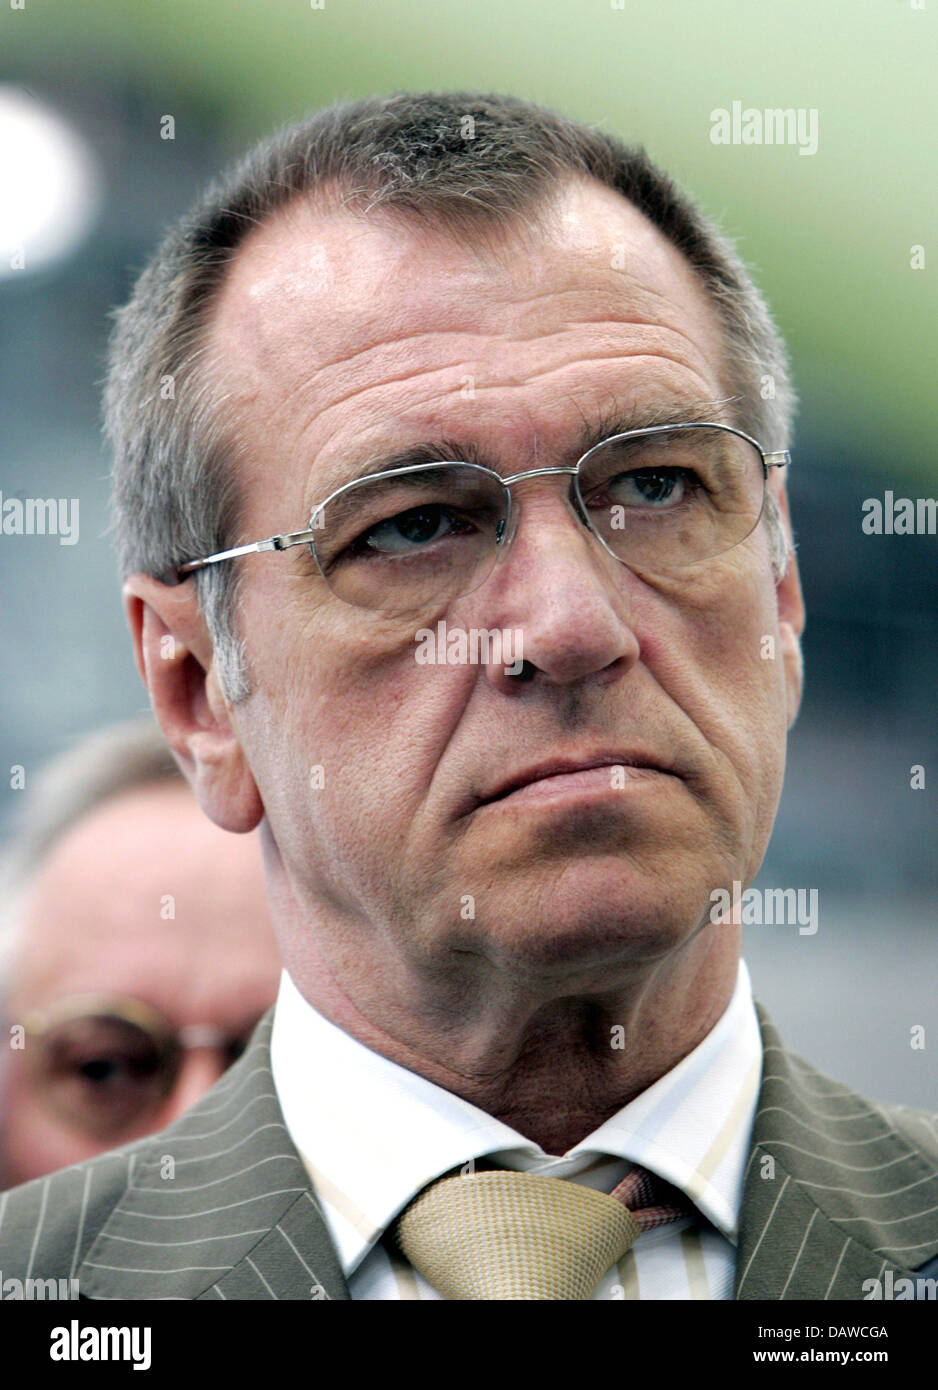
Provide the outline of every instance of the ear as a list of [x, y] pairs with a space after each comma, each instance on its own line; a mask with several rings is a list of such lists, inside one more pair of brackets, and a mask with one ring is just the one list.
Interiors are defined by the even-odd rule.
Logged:
[[237, 833], [249, 832], [259, 824], [264, 813], [262, 801], [233, 725], [231, 704], [224, 697], [217, 677], [212, 641], [198, 605], [193, 581], [170, 587], [150, 576], [138, 573], [129, 577], [122, 586], [125, 610], [133, 639], [137, 667], [148, 690], [156, 719], [204, 811], [219, 827]]
[[788, 562], [785, 574], [776, 586], [779, 619], [788, 703], [788, 727], [792, 726], [799, 710], [803, 685], [803, 665], [801, 647], [801, 638], [805, 624], [805, 610], [791, 528], [785, 481], [779, 477], [770, 482], [785, 532], [788, 548]]

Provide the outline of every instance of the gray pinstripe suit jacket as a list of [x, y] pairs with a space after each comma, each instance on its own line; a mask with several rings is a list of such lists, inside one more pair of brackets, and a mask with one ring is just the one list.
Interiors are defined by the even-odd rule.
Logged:
[[[305, 1171], [284, 1125], [270, 1071], [268, 1013], [243, 1057], [205, 1097], [168, 1129], [135, 1144], [14, 1189], [0, 1197], [0, 1268], [3, 1278], [77, 1278], [81, 1297], [91, 1299], [348, 1299], [348, 1289]], [[739, 1236], [735, 1294], [738, 1299], [862, 1300], [865, 1280], [938, 1274], [938, 1118], [913, 1110], [875, 1106], [784, 1050], [770, 1022], [760, 1009], [766, 1061], [746, 1174]]]

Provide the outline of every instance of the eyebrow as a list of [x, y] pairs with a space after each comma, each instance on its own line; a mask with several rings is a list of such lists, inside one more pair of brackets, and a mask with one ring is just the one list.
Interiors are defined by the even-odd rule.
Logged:
[[[586, 423], [568, 453], [572, 464], [601, 441], [633, 430], [689, 423], [727, 423], [726, 408], [735, 397], [718, 401], [672, 402], [655, 406], [635, 404], [624, 409], [615, 407], [602, 413], [593, 424]], [[328, 496], [339, 488], [368, 476], [434, 462], [462, 462], [478, 465], [498, 474], [497, 461], [469, 437], [461, 442], [445, 437], [436, 440], [416, 442], [390, 455], [382, 454], [372, 457], [344, 480], [330, 483], [322, 496]]]

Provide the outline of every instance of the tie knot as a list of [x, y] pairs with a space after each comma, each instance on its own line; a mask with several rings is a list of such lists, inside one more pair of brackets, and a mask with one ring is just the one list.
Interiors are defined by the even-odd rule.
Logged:
[[[626, 1189], [639, 1199], [652, 1194], [644, 1170], [636, 1170], [610, 1195], [572, 1182], [540, 1175], [500, 1170], [441, 1178], [423, 1191], [404, 1212], [396, 1226], [397, 1241], [408, 1260], [446, 1299], [588, 1299], [607, 1270], [624, 1256], [645, 1226], [621, 1199]], [[635, 1171], [644, 1175], [626, 1188]], [[652, 1225], [675, 1218], [663, 1215]]]

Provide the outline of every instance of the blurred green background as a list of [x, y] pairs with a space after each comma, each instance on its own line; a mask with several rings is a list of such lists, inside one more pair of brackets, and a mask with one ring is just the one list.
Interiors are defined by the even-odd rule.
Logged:
[[[790, 485], [809, 620], [805, 641], [807, 694], [791, 743], [788, 781], [761, 883], [820, 889], [820, 929], [812, 938], [792, 928], [753, 928], [746, 949], [758, 989], [791, 1043], [843, 1078], [884, 1097], [938, 1106], [933, 1053], [909, 1049], [909, 1027], [937, 1022], [933, 982], [938, 974], [938, 818], [938, 537], [862, 536], [861, 502], [888, 489], [910, 496], [938, 495], [935, 451], [938, 297], [938, 191], [934, 170], [938, 111], [938, 0], [621, 0], [401, 0], [233, 0], [15, 0], [0, 9], [0, 83], [49, 105], [85, 142], [98, 166], [101, 200], [95, 222], [70, 255], [44, 268], [0, 278], [0, 485], [5, 495], [81, 497], [81, 541], [68, 549], [49, 537], [0, 537], [0, 633], [6, 654], [0, 709], [3, 758], [32, 770], [83, 731], [146, 704], [131, 661], [107, 533], [107, 460], [99, 439], [98, 408], [109, 309], [124, 298], [159, 234], [220, 166], [271, 127], [335, 99], [405, 89], [497, 89], [535, 100], [642, 144], [737, 239], [789, 342], [801, 406]], [[819, 149], [808, 157], [793, 146], [712, 144], [711, 111], [742, 106], [817, 109]], [[925, 790], [910, 790], [911, 765], [926, 766]], [[1, 808], [9, 813], [18, 797], [3, 782]], [[165, 115], [175, 118], [175, 139], [159, 138]], [[912, 269], [913, 247], [924, 247], [924, 268]]]

